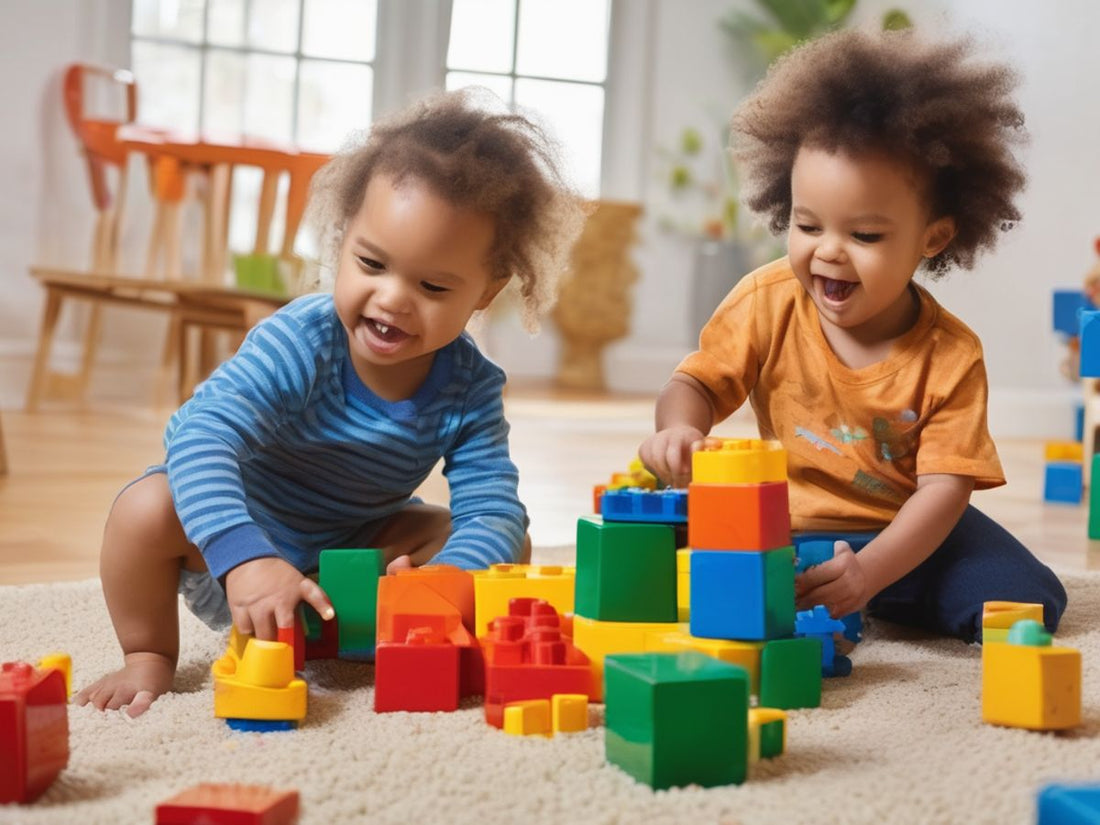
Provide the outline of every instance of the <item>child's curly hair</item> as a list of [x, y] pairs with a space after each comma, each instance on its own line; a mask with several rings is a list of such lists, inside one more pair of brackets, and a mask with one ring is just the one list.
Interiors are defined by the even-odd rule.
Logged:
[[935, 278], [956, 265], [970, 269], [980, 249], [994, 247], [998, 231], [1010, 229], [1021, 216], [1013, 201], [1025, 182], [1025, 176], [1010, 147], [1026, 138], [1021, 111], [1010, 96], [1018, 81], [1009, 66], [974, 62], [969, 38], [945, 43], [929, 43], [910, 31], [871, 33], [849, 29], [823, 37], [798, 48], [777, 62], [732, 117], [731, 147], [742, 166], [749, 207], [768, 216], [771, 229], [780, 233], [789, 227], [792, 204], [791, 171], [800, 146], [807, 145], [857, 156], [868, 151], [882, 151], [910, 162], [928, 176], [933, 217], [950, 216], [956, 220], [957, 235], [941, 253], [924, 264]]
[[500, 99], [485, 89], [465, 89], [432, 95], [394, 115], [375, 122], [368, 133], [356, 136], [313, 178], [310, 193], [309, 220], [320, 236], [322, 266], [335, 268], [347, 223], [360, 209], [368, 183], [375, 173], [384, 172], [399, 182], [412, 177], [426, 184], [439, 196], [457, 206], [490, 214], [496, 224], [490, 264], [493, 278], [515, 277], [523, 303], [523, 320], [529, 331], [537, 328], [537, 316], [554, 301], [557, 278], [567, 265], [568, 256], [585, 220], [584, 202], [565, 181], [559, 168], [557, 146], [546, 132], [528, 117], [509, 112]]

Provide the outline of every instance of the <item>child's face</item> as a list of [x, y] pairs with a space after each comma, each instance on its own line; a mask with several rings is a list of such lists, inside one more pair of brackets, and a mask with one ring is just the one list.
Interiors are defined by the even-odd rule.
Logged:
[[507, 280], [492, 278], [489, 261], [495, 226], [490, 215], [457, 207], [436, 195], [423, 181], [408, 177], [397, 186], [388, 174], [377, 173], [370, 180], [360, 210], [348, 223], [341, 249], [334, 295], [335, 309], [348, 335], [351, 358], [358, 375], [372, 390], [389, 398], [407, 397], [421, 384], [430, 369], [434, 353], [460, 336], [474, 311], [485, 308]]
[[792, 212], [788, 243], [792, 269], [818, 309], [824, 324], [843, 331], [853, 340], [870, 347], [903, 334], [916, 321], [916, 305], [907, 287], [922, 258], [937, 255], [954, 235], [954, 221], [948, 217], [932, 221], [922, 186], [909, 166], [881, 154], [856, 157], [805, 146], [798, 152], [792, 173]]

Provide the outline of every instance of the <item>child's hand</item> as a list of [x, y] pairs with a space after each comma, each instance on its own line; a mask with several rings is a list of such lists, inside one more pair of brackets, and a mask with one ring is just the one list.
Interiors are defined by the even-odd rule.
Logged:
[[398, 556], [387, 564], [386, 569], [386, 574], [394, 574], [399, 570], [412, 569], [414, 565], [410, 556], [406, 554]]
[[692, 453], [705, 445], [706, 435], [697, 428], [685, 425], [680, 425], [661, 430], [648, 438], [639, 448], [639, 456], [647, 469], [663, 482], [677, 488], [686, 487], [691, 478]]
[[807, 610], [818, 604], [825, 605], [832, 617], [838, 619], [861, 609], [870, 597], [866, 593], [866, 578], [857, 556], [846, 541], [837, 541], [834, 546], [834, 558], [810, 568], [796, 578], [795, 586], [796, 606], [798, 610]]
[[226, 577], [226, 592], [234, 624], [241, 633], [254, 634], [258, 639], [276, 640], [277, 628], [289, 628], [294, 626], [296, 607], [301, 600], [309, 603], [325, 621], [333, 618], [335, 613], [330, 601], [319, 585], [303, 575], [293, 566], [280, 558], [267, 557], [250, 560], [232, 569]]

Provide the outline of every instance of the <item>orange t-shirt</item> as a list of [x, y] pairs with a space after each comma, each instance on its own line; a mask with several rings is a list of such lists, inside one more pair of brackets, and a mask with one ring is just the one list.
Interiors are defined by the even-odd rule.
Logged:
[[712, 394], [718, 421], [727, 417], [748, 398], [756, 415], [761, 438], [779, 439], [788, 452], [790, 506], [794, 530], [868, 530], [884, 528], [915, 489], [918, 475], [944, 473], [973, 477], [977, 490], [1003, 485], [1003, 472], [987, 426], [987, 380], [980, 341], [968, 327], [938, 305], [927, 291], [914, 284], [921, 305], [916, 325], [895, 342], [887, 359], [859, 370], [847, 367], [834, 355], [821, 329], [817, 309], [783, 257], [747, 275], [727, 296], [702, 331], [699, 350], [685, 358], [676, 369], [702, 382]]

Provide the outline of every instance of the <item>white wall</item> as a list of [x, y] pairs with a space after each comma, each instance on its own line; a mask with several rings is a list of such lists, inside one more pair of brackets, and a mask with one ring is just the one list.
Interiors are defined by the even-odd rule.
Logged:
[[[971, 325], [985, 342], [993, 399], [993, 427], [998, 434], [1065, 435], [1070, 431], [1069, 400], [1074, 394], [1056, 370], [1061, 351], [1050, 327], [1050, 293], [1055, 286], [1075, 286], [1093, 261], [1092, 238], [1100, 232], [1100, 152], [1100, 58], [1094, 40], [1100, 25], [1100, 2], [1067, 0], [1038, 4], [1023, 0], [861, 0], [858, 18], [873, 19], [890, 6], [906, 7], [921, 28], [931, 31], [973, 32], [991, 46], [992, 53], [1017, 65], [1024, 79], [1020, 95], [1032, 138], [1024, 156], [1031, 183], [1021, 203], [1026, 218], [974, 272], [960, 272], [931, 287], [944, 304]], [[633, 333], [606, 350], [609, 379], [614, 388], [654, 392], [692, 343], [687, 318], [691, 245], [656, 231], [652, 220], [667, 199], [654, 148], [673, 143], [683, 126], [719, 124], [747, 89], [740, 70], [716, 21], [732, 7], [753, 8], [751, 0], [619, 0], [616, 11], [625, 16], [617, 33], [624, 45], [611, 72], [617, 89], [614, 138], [606, 149], [615, 162], [608, 196], [644, 200], [650, 212], [635, 257], [642, 275], [634, 290]], [[0, 3], [0, 26], [20, 34], [4, 53], [3, 96], [12, 115], [1, 137], [4, 189], [0, 214], [0, 405], [18, 405], [22, 399], [41, 299], [38, 287], [24, 274], [31, 260], [84, 261], [90, 229], [86, 185], [61, 115], [56, 88], [58, 68], [75, 57], [125, 63], [128, 0], [47, 0], [31, 4]], [[557, 343], [550, 323], [538, 339], [528, 340], [507, 317], [488, 334], [494, 355], [515, 375], [552, 375]], [[119, 313], [114, 342], [127, 342], [126, 327], [139, 324], [134, 313]], [[115, 359], [129, 358], [128, 349], [114, 347]], [[139, 366], [152, 368], [153, 359], [146, 351]]]

